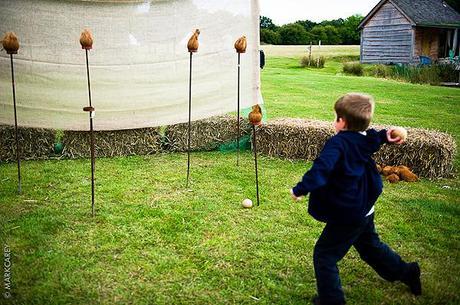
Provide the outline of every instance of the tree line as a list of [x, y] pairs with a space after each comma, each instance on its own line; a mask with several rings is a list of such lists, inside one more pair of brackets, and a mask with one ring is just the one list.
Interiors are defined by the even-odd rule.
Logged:
[[358, 15], [353, 15], [345, 19], [339, 18], [339, 19], [323, 21], [318, 23], [308, 20], [302, 20], [281, 26], [277, 26], [271, 19], [265, 16], [260, 16], [260, 39], [263, 43], [279, 45], [304, 45], [312, 43], [317, 44], [320, 40], [322, 44], [331, 45], [343, 44], [344, 45], [355, 45], [360, 44], [360, 34], [357, 28], [364, 16]]
[[[353, 15], [345, 19], [340, 18], [333, 20], [328, 20], [317, 23], [307, 20], [302, 20], [281, 26], [274, 24], [272, 20], [265, 16], [260, 16], [260, 38], [261, 42], [269, 44], [294, 45], [304, 45], [312, 43], [317, 44], [319, 40], [324, 44], [334, 45], [338, 44], [351, 45], [356, 45], [360, 44], [360, 34], [357, 28], [364, 17], [360, 15]], [[455, 11], [460, 12], [460, 0], [445, 0]]]

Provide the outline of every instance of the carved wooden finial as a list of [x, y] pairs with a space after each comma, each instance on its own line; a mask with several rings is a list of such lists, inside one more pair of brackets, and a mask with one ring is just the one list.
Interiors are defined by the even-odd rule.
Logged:
[[19, 44], [18, 39], [14, 32], [7, 32], [2, 40], [2, 45], [5, 50], [6, 50], [7, 54], [17, 54], [17, 52], [19, 48]]
[[198, 39], [199, 33], [200, 35], [200, 30], [198, 29], [197, 28], [189, 40], [187, 46], [189, 52], [197, 52], [198, 50], [199, 44]]

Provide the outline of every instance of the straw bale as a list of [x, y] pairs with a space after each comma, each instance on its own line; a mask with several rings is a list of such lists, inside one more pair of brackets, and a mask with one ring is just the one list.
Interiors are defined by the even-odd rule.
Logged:
[[[55, 130], [34, 128], [19, 127], [18, 131], [20, 147], [20, 158], [23, 160], [34, 160], [47, 159], [52, 153], [55, 140]], [[14, 126], [6, 125], [0, 125], [0, 161], [6, 162], [16, 161], [16, 150], [15, 131]]]
[[[95, 131], [95, 145], [96, 157], [109, 157], [135, 155], [147, 155], [157, 153], [162, 150], [162, 138], [159, 128], [143, 128], [141, 129], [122, 130], [110, 131]], [[63, 138], [64, 149], [62, 154], [67, 158], [86, 158], [90, 157], [90, 131], [65, 131]]]
[[[452, 136], [446, 133], [437, 131], [417, 128], [407, 128], [408, 133], [408, 137], [405, 143], [401, 145], [384, 145], [380, 151], [373, 156], [377, 163], [394, 166], [403, 165], [407, 166], [416, 174], [421, 177], [430, 178], [435, 178], [448, 177], [452, 174], [454, 161], [456, 153], [456, 143]], [[381, 128], [385, 126], [376, 126], [376, 128]]]
[[[421, 177], [432, 178], [449, 177], [452, 173], [456, 150], [456, 144], [452, 136], [444, 132], [415, 128], [408, 128], [408, 139], [403, 145], [383, 145], [380, 151], [375, 154], [374, 158], [377, 163], [394, 166], [403, 165], [408, 166], [413, 172]], [[315, 160], [325, 143], [334, 133], [331, 122], [296, 119], [278, 119], [261, 126], [258, 130], [257, 139], [259, 152], [265, 155], [290, 159]], [[378, 129], [389, 128], [386, 126], [375, 125], [370, 127]]]
[[[223, 116], [218, 116], [202, 120], [195, 121], [191, 123], [191, 151], [209, 151], [217, 149], [221, 144], [236, 141], [237, 133], [237, 125], [236, 116], [225, 115]], [[165, 135], [168, 143], [168, 150], [178, 152], [183, 152], [187, 151], [188, 145], [187, 139], [188, 131], [188, 123], [183, 123], [172, 125], [167, 127]], [[247, 119], [240, 118], [241, 137], [250, 133], [251, 128]]]
[[295, 159], [314, 160], [318, 155], [327, 140], [334, 135], [334, 131], [330, 122], [316, 121], [310, 121], [299, 119], [278, 119], [267, 123], [259, 127], [257, 133], [257, 147], [259, 152], [265, 155], [290, 159]]

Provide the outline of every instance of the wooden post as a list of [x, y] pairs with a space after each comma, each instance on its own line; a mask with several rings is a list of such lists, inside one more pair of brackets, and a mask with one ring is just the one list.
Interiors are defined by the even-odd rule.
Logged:
[[320, 55], [321, 41], [320, 39], [318, 42], [318, 53], [317, 64], [317, 68], [319, 68], [320, 57], [319, 53]]
[[455, 57], [457, 51], [458, 41], [458, 29], [459, 28], [455, 29], [454, 33], [452, 49], [453, 51], [453, 56]]

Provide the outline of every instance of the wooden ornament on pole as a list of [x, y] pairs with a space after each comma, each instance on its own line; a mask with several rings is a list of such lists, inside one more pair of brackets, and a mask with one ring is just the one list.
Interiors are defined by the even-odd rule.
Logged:
[[188, 140], [187, 159], [187, 172], [186, 187], [188, 188], [189, 183], [190, 171], [190, 160], [191, 138], [191, 121], [192, 99], [192, 58], [194, 53], [198, 51], [199, 45], [198, 37], [200, 33], [200, 29], [196, 29], [195, 31], [189, 40], [187, 46], [189, 54], [190, 52], [189, 67], [189, 104], [188, 111], [189, 109], [188, 122], [188, 135], [187, 142]]
[[12, 32], [7, 32], [4, 37], [2, 41], [2, 45], [4, 50], [10, 55], [11, 74], [12, 86], [12, 91], [14, 111], [15, 132], [16, 152], [17, 165], [18, 181], [18, 194], [22, 194], [21, 168], [20, 159], [20, 149], [18, 129], [17, 111], [16, 104], [15, 82], [14, 75], [14, 66], [13, 55], [16, 54], [19, 48], [19, 42], [17, 36]]
[[237, 68], [238, 72], [237, 77], [237, 166], [239, 166], [240, 141], [240, 75], [241, 53], [245, 53], [246, 52], [247, 44], [247, 40], [245, 36], [241, 36], [235, 43], [234, 46], [236, 50], [238, 57], [238, 63]]
[[93, 38], [91, 32], [86, 29], [81, 33], [80, 39], [80, 43], [82, 47], [85, 51], [86, 59], [87, 81], [88, 86], [89, 106], [84, 107], [83, 111], [89, 113], [90, 131], [90, 141], [91, 163], [91, 192], [92, 212], [92, 216], [96, 215], [95, 214], [95, 149], [94, 136], [93, 121], [95, 113], [95, 109], [92, 105], [91, 92], [90, 76], [89, 67], [88, 53], [92, 48], [93, 42]]
[[259, 192], [258, 169], [257, 154], [257, 147], [256, 126], [257, 126], [261, 125], [262, 121], [262, 113], [261, 109], [259, 105], [253, 105], [252, 110], [249, 115], [249, 120], [252, 125], [253, 135], [253, 143], [254, 159], [255, 167], [256, 189], [257, 203], [258, 207], [260, 205]]

